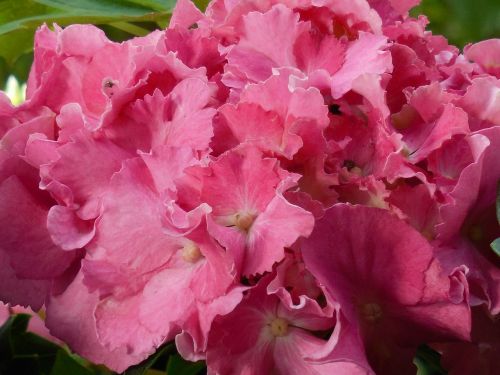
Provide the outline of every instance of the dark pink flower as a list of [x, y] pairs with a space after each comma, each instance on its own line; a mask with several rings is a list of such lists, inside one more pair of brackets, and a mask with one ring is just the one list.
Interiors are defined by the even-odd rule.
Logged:
[[391, 361], [404, 354], [407, 366], [411, 366], [412, 350], [422, 342], [440, 339], [452, 338], [468, 340], [470, 332], [470, 316], [466, 288], [463, 284], [464, 277], [459, 274], [447, 276], [435, 259], [433, 250], [425, 238], [401, 220], [384, 210], [359, 206], [335, 205], [318, 222], [310, 238], [303, 242], [302, 249], [305, 263], [310, 272], [326, 287], [327, 295], [339, 303], [341, 311], [348, 321], [363, 339], [368, 358], [375, 371], [385, 373], [400, 372], [404, 365], [394, 368]]
[[366, 374], [365, 370], [353, 363], [346, 361], [315, 361], [310, 358], [327, 347], [327, 341], [315, 336], [314, 332], [331, 329], [335, 321], [331, 316], [326, 315], [319, 309], [315, 309], [310, 300], [299, 306], [290, 306], [280, 300], [277, 295], [265, 291], [270, 277], [266, 277], [255, 287], [251, 289], [234, 311], [223, 317], [216, 319], [210, 333], [207, 351], [207, 366], [211, 372], [223, 374], [241, 374], [252, 375], [272, 373], [279, 374]]

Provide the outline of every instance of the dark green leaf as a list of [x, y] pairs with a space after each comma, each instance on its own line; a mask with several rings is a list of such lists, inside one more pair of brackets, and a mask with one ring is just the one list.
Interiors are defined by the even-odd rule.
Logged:
[[[26, 329], [29, 322], [30, 316], [24, 314], [20, 314], [15, 316], [11, 316], [0, 328], [0, 359], [4, 359], [10, 358], [14, 355], [12, 344], [12, 337], [13, 335], [25, 332]], [[0, 370], [7, 365], [2, 360], [0, 363]]]
[[0, 329], [0, 374], [5, 375], [39, 375], [92, 375], [94, 372], [86, 368], [79, 362], [78, 357], [72, 355], [63, 348], [54, 343], [26, 330], [30, 319], [30, 315], [21, 314], [11, 316], [5, 324]]
[[69, 374], [74, 375], [92, 375], [92, 372], [88, 369], [84, 367], [73, 358], [68, 352], [63, 349], [59, 349], [56, 356], [55, 362], [49, 375], [65, 375]]
[[500, 7], [497, 2], [489, 0], [423, 0], [420, 6], [414, 9], [411, 13], [414, 17], [420, 14], [425, 14], [430, 20], [429, 28], [436, 34], [443, 34], [449, 39], [451, 43], [461, 47], [468, 43], [482, 40], [497, 37], [500, 32]]
[[152, 367], [159, 358], [175, 350], [175, 347], [173, 343], [169, 343], [162, 347], [155, 353], [147, 359], [139, 364], [131, 367], [124, 372], [124, 375], [141, 375], [146, 374], [148, 370]]
[[167, 374], [178, 375], [195, 375], [200, 373], [205, 367], [205, 365], [203, 361], [194, 362], [190, 362], [183, 359], [178, 353], [174, 355], [170, 356], [167, 367]]
[[446, 375], [447, 371], [442, 367], [440, 362], [441, 356], [439, 353], [427, 345], [424, 344], [419, 346], [415, 357], [414, 362], [418, 369], [418, 375]]

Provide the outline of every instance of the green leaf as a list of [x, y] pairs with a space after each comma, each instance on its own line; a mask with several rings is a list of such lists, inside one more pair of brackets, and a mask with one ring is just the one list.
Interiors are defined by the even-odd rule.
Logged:
[[415, 357], [413, 362], [418, 367], [417, 375], [446, 375], [447, 371], [442, 367], [440, 362], [441, 356], [439, 353], [427, 345], [424, 344], [419, 346]]
[[167, 368], [167, 374], [178, 375], [195, 375], [200, 373], [205, 367], [205, 365], [203, 361], [194, 362], [190, 362], [183, 359], [178, 353], [169, 357]]
[[436, 34], [442, 34], [448, 38], [452, 44], [462, 47], [468, 43], [497, 37], [500, 32], [500, 8], [497, 2], [489, 0], [477, 0], [473, 1], [467, 0], [426, 0], [421, 2], [421, 5], [412, 10], [411, 15], [416, 16], [420, 14], [424, 14], [429, 17], [430, 23], [429, 28]]
[[69, 353], [63, 349], [59, 349], [56, 356], [55, 362], [49, 375], [65, 375], [69, 374], [74, 375], [92, 375], [92, 372], [88, 369], [82, 366], [78, 361], [71, 357]]
[[[30, 316], [25, 314], [18, 314], [20, 315], [11, 316], [0, 328], [0, 359], [5, 359], [13, 357], [14, 351], [12, 345], [12, 336], [18, 334], [25, 332], [29, 322]], [[4, 368], [8, 365], [2, 360], [0, 363], [0, 375], [2, 372], [2, 368]]]
[[143, 375], [147, 374], [148, 370], [152, 367], [159, 358], [170, 353], [175, 350], [175, 346], [173, 343], [169, 343], [160, 348], [159, 350], [147, 359], [139, 364], [131, 367], [125, 371], [123, 375]]
[[10, 317], [4, 325], [0, 327], [0, 374], [61, 375], [91, 375], [95, 373], [80, 363], [78, 357], [72, 355], [63, 348], [54, 343], [31, 332], [26, 331], [31, 315], [19, 314]]

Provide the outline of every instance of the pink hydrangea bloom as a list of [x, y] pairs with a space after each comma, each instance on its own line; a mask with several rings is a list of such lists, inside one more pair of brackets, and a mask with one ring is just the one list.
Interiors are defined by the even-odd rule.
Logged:
[[[189, 0], [178, 0], [168, 28], [116, 44], [94, 25], [42, 26], [36, 33], [33, 65], [28, 81], [27, 100], [17, 108], [0, 93], [0, 302], [31, 307], [35, 311], [46, 305], [48, 330], [78, 354], [120, 373], [147, 358], [162, 344], [174, 340], [180, 354], [189, 361], [205, 360], [210, 374], [412, 374], [415, 351], [420, 344], [427, 343], [443, 354], [443, 365], [452, 372], [471, 371], [456, 355], [471, 355], [471, 364], [490, 369], [499, 343], [487, 331], [497, 329], [489, 318], [500, 313], [499, 259], [489, 245], [499, 235], [495, 207], [499, 172], [499, 39], [493, 39], [466, 46], [462, 53], [442, 36], [429, 33], [425, 16], [413, 19], [408, 12], [419, 0], [212, 0], [203, 13]], [[487, 344], [484, 360], [477, 355]]]

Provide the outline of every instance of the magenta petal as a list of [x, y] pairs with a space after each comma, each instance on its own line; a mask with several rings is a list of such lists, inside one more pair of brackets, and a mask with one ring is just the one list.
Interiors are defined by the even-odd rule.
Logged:
[[[435, 259], [433, 249], [421, 235], [408, 225], [385, 210], [340, 204], [332, 207], [318, 223], [310, 238], [303, 243], [303, 255], [306, 266], [338, 301], [348, 320], [353, 324], [359, 326], [371, 360], [377, 362], [380, 353], [376, 349], [377, 345], [386, 345], [393, 356], [397, 356], [398, 345], [416, 345], [426, 341], [447, 338], [467, 339], [470, 332], [470, 311], [466, 298], [456, 299], [456, 286], [444, 273]], [[380, 332], [384, 332], [384, 341], [380, 339]], [[384, 366], [381, 361], [376, 367]]]
[[51, 284], [51, 280], [39, 280], [18, 278], [14, 270], [10, 265], [10, 260], [7, 254], [0, 248], [0, 300], [15, 305], [30, 306], [33, 310], [38, 310], [41, 308], [50, 289]]
[[0, 184], [0, 230], [0, 247], [9, 255], [11, 265], [19, 277], [42, 279], [52, 279], [62, 274], [74, 259], [75, 254], [71, 252], [65, 252], [54, 244], [47, 229], [47, 209], [21, 182], [16, 176], [12, 176]]

